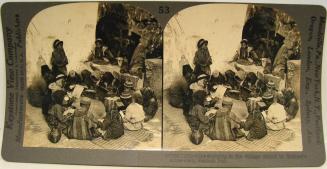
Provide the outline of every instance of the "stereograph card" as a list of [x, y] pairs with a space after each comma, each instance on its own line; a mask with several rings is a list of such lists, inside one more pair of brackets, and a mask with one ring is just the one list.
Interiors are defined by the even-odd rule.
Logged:
[[326, 15], [326, 8], [316, 5], [192, 2], [145, 1], [113, 2], [101, 2], [9, 2], [2, 5], [1, 12], [5, 54], [6, 86], [6, 103], [2, 155], [3, 159], [12, 162], [99, 165], [170, 167], [295, 167], [320, 166], [326, 161], [323, 135], [321, 101], [321, 76]]

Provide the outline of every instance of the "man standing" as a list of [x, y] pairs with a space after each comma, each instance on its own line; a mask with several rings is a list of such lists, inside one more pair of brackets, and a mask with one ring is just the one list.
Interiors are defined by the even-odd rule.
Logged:
[[210, 75], [211, 73], [210, 65], [212, 64], [212, 59], [209, 52], [207, 45], [208, 45], [208, 41], [203, 39], [200, 39], [197, 44], [198, 49], [195, 54], [195, 56], [193, 62], [195, 66], [194, 72], [196, 76], [203, 74]]
[[51, 62], [53, 72], [55, 76], [62, 74], [67, 75], [67, 70], [66, 65], [68, 64], [68, 60], [63, 47], [63, 41], [61, 41], [58, 39], [56, 39], [53, 44], [53, 47], [54, 49], [52, 53]]

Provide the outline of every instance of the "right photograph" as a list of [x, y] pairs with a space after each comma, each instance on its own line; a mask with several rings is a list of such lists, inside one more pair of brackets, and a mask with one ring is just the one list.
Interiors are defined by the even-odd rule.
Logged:
[[190, 7], [176, 13], [169, 21], [164, 30], [163, 103], [163, 149], [170, 151], [302, 151], [301, 115], [300, 106], [301, 42], [301, 38], [297, 23], [292, 17], [282, 10], [265, 6], [248, 4], [207, 4]]

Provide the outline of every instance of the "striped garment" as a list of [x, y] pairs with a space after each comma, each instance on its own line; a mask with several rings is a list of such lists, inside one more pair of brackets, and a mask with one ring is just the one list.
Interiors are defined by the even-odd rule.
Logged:
[[233, 141], [236, 140], [236, 136], [235, 135], [232, 131], [231, 128], [231, 124], [229, 116], [227, 112], [225, 113], [224, 114], [224, 110], [218, 110], [215, 121], [211, 121], [209, 127], [209, 131], [208, 136], [213, 140]]
[[68, 137], [71, 138], [81, 140], [91, 140], [92, 138], [89, 128], [89, 122], [90, 122], [86, 116], [87, 115], [75, 115], [72, 122], [72, 125], [69, 126], [68, 131]]
[[142, 88], [143, 87], [141, 83], [139, 83], [143, 81], [138, 79], [140, 78], [139, 77], [132, 75], [131, 75], [127, 73], [122, 73], [124, 74], [121, 74], [123, 80], [126, 81], [131, 81], [133, 84], [133, 88], [134, 90], [138, 90]]

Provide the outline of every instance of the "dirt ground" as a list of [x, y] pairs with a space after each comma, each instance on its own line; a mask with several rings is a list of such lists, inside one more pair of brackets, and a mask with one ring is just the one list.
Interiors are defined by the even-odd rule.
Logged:
[[174, 150], [193, 151], [302, 151], [302, 138], [301, 131], [300, 112], [296, 117], [296, 118], [286, 124], [286, 129], [276, 132], [272, 131], [268, 131], [268, 135], [262, 139], [253, 141], [247, 141], [244, 137], [236, 141], [228, 141], [212, 140], [205, 136], [202, 143], [200, 145], [196, 145], [192, 144], [189, 138], [191, 131], [185, 119], [183, 114], [182, 109], [175, 108], [168, 104], [168, 101], [166, 96], [163, 103], [165, 113], [163, 115], [163, 149], [172, 151]]

